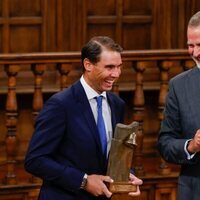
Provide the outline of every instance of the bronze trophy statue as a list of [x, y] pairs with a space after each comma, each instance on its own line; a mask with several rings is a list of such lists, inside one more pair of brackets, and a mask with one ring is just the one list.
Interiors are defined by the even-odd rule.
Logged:
[[129, 176], [132, 163], [132, 159], [134, 150], [136, 145], [136, 137], [139, 125], [139, 123], [134, 121], [130, 125], [126, 125], [119, 123], [116, 125], [114, 135], [111, 142], [111, 146], [108, 163], [107, 175], [108, 175], [115, 181], [109, 185], [109, 190], [114, 194], [120, 194], [124, 193], [135, 192], [136, 190], [136, 186], [132, 185], [129, 181]]

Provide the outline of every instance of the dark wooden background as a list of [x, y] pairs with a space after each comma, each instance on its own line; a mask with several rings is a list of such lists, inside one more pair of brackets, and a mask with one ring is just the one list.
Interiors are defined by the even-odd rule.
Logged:
[[[49, 52], [80, 52], [82, 45], [95, 35], [108, 35], [118, 42], [125, 50], [180, 49], [187, 48], [186, 35], [187, 24], [189, 19], [196, 11], [200, 10], [200, 0], [0, 0], [0, 54], [3, 55], [9, 53], [29, 53], [36, 52], [40, 53]], [[177, 175], [172, 174], [163, 176], [159, 175], [153, 175], [148, 172], [158, 170], [160, 159], [155, 146], [160, 123], [157, 112], [159, 105], [160, 82], [159, 75], [160, 77], [159, 67], [152, 67], [153, 64], [146, 63], [146, 72], [144, 74], [144, 100], [145, 98], [143, 125], [144, 130], [143, 153], [143, 161], [145, 172], [141, 177], [144, 177], [144, 182], [142, 200], [176, 200], [176, 187]], [[17, 175], [23, 180], [27, 180], [27, 175], [23, 169], [23, 161], [30, 138], [33, 131], [33, 117], [32, 108], [34, 80], [32, 72], [26, 65], [22, 65], [16, 79], [17, 106], [18, 120], [16, 128], [17, 141], [18, 141], [16, 152], [17, 168]], [[6, 169], [7, 151], [6, 136], [8, 131], [6, 125], [6, 112], [7, 90], [9, 86], [8, 79], [9, 75], [5, 74], [5, 70], [8, 65], [0, 64], [0, 200], [35, 200], [40, 183], [18, 185], [18, 183], [8, 186], [4, 180], [5, 174], [11, 169]], [[133, 102], [134, 94], [133, 83], [135, 83], [136, 74], [131, 65], [125, 61], [125, 65], [123, 75], [120, 80], [119, 94], [127, 103], [126, 123], [133, 121]], [[59, 77], [55, 65], [49, 65], [47, 70], [44, 75], [43, 84], [44, 86], [43, 95], [44, 103], [54, 92], [58, 91]], [[76, 63], [75, 70], [70, 74], [71, 81], [79, 78], [81, 71]], [[170, 73], [169, 78], [182, 71], [174, 63]], [[10, 75], [15, 70], [15, 66], [10, 66]], [[161, 68], [165, 69], [168, 64], [164, 63]], [[163, 59], [168, 60], [168, 56], [164, 54]], [[178, 171], [177, 167], [171, 166], [173, 170]], [[128, 199], [128, 197], [122, 197], [118, 199]], [[138, 66], [145, 64], [141, 62]], [[152, 53], [153, 57], [157, 56]]]
[[155, 49], [186, 48], [186, 27], [188, 20], [193, 13], [200, 9], [200, 1], [196, 0], [115, 0], [41, 0], [0, 0], [0, 52], [5, 53], [37, 52], [72, 51], [79, 51], [84, 43], [93, 36], [98, 35], [107, 35], [111, 37], [121, 44], [125, 50], [150, 49]]

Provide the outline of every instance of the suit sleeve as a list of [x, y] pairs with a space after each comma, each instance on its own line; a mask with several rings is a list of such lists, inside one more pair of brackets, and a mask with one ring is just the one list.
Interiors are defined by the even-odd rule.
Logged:
[[161, 127], [158, 139], [157, 147], [161, 155], [166, 161], [177, 164], [192, 164], [196, 163], [196, 159], [198, 155], [195, 155], [193, 159], [189, 160], [188, 161], [186, 153], [184, 150], [184, 146], [187, 139], [183, 137], [181, 125], [181, 118], [179, 104], [177, 96], [174, 88], [173, 81], [170, 81], [169, 90], [169, 92], [166, 100], [166, 104], [164, 112], [164, 118], [161, 124]]
[[31, 139], [25, 160], [25, 169], [29, 172], [41, 178], [45, 181], [49, 181], [54, 184], [64, 189], [74, 192], [79, 189], [84, 173], [72, 167], [57, 162], [54, 155], [63, 137], [64, 132], [66, 124], [66, 115], [61, 104], [58, 100], [51, 98], [44, 107], [40, 113], [36, 121], [35, 130]]

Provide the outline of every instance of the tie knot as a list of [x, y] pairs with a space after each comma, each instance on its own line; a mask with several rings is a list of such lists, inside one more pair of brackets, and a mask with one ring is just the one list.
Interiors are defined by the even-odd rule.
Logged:
[[103, 96], [101, 95], [97, 97], [96, 96], [97, 105], [98, 107], [102, 107], [102, 102]]

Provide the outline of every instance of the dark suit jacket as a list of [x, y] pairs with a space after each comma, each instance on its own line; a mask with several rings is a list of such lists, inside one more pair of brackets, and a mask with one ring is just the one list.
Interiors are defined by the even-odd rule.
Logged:
[[[43, 184], [41, 188], [39, 199], [42, 200], [80, 200], [101, 199], [101, 197], [97, 198], [92, 196], [83, 190], [79, 190], [84, 173], [91, 174], [106, 174], [106, 160], [101, 151], [100, 140], [95, 120], [84, 90], [80, 82], [80, 80], [67, 89], [52, 96], [47, 102], [37, 118], [35, 126], [35, 131], [30, 142], [25, 161], [25, 169], [29, 172], [43, 179]], [[113, 130], [117, 122], [122, 124], [124, 115], [124, 102], [117, 96], [111, 93], [107, 93], [108, 100], [111, 110]]]
[[192, 69], [182, 73], [177, 76], [170, 81], [169, 88], [169, 92], [166, 100], [166, 104], [164, 114], [164, 119], [162, 123], [158, 141], [158, 149], [164, 159], [170, 162], [182, 165], [180, 174], [188, 177], [195, 177], [200, 176], [200, 158], [198, 153], [190, 160], [188, 160], [185, 152], [184, 147], [186, 140], [193, 138], [196, 132], [200, 127], [200, 70], [196, 67]]

